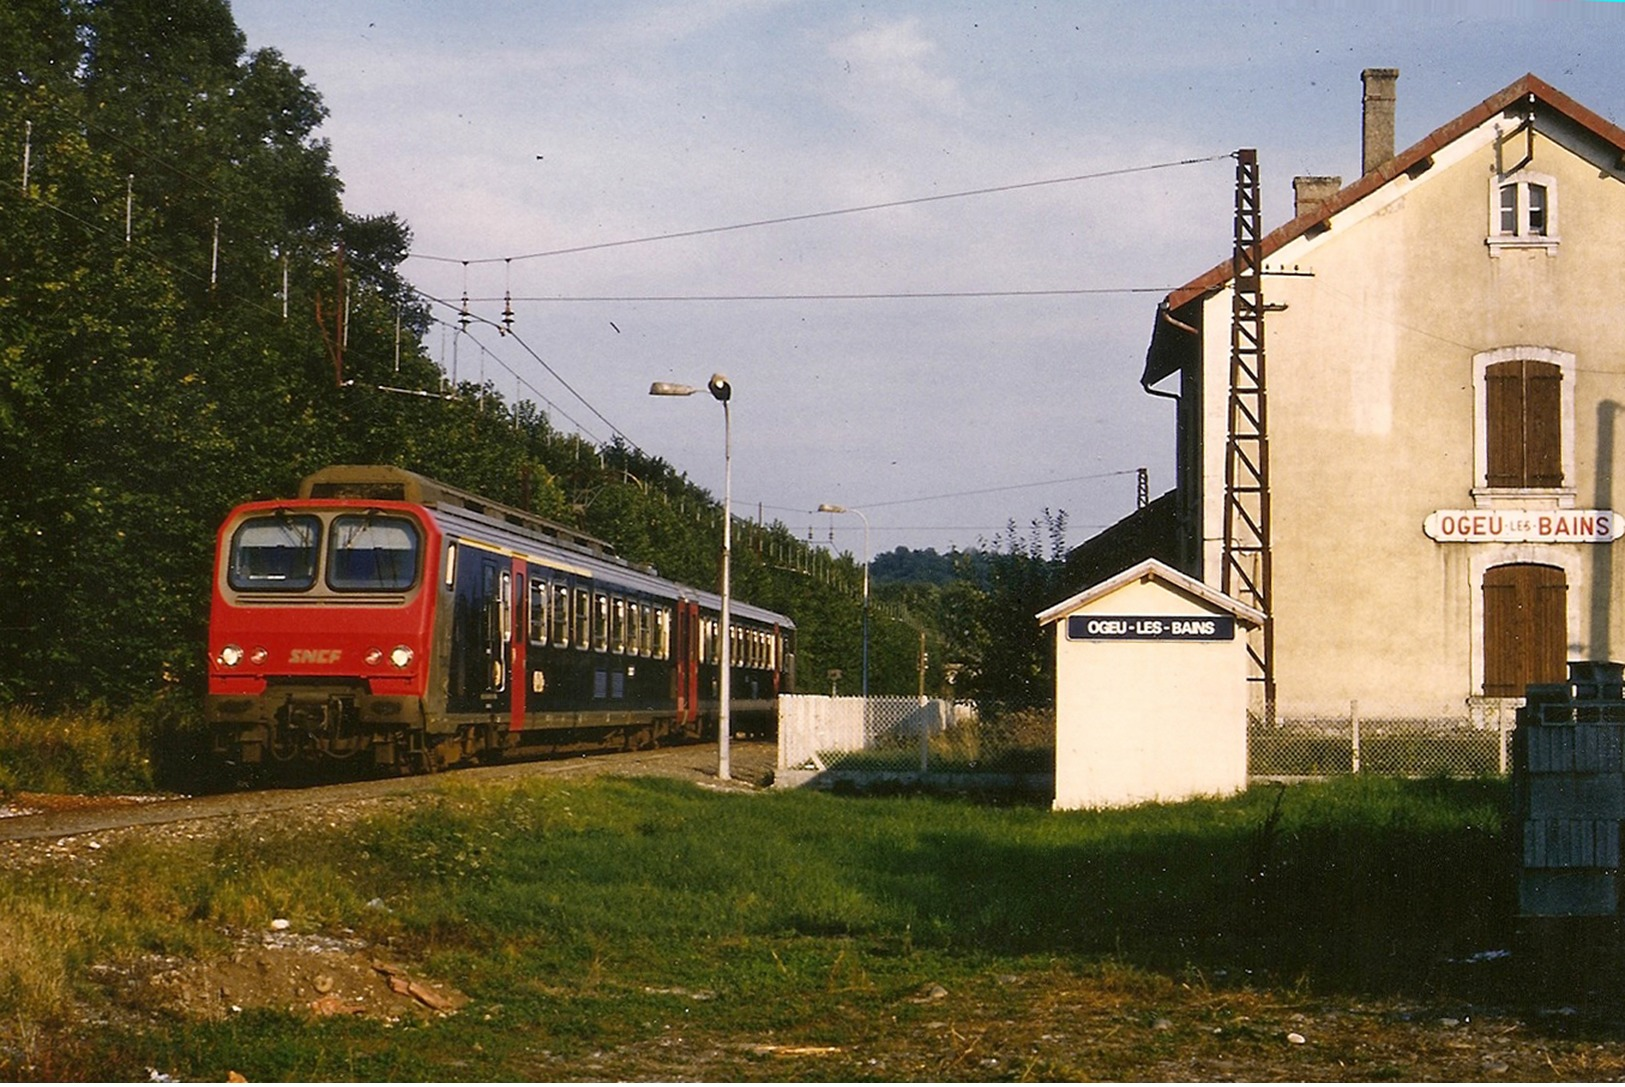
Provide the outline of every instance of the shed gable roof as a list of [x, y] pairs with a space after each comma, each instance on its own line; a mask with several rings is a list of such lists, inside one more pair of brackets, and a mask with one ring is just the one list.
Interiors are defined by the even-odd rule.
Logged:
[[1195, 599], [1217, 610], [1232, 614], [1243, 621], [1257, 626], [1265, 620], [1263, 613], [1182, 573], [1155, 559], [1148, 559], [1039, 613], [1037, 618], [1041, 626], [1054, 622], [1089, 603], [1109, 595], [1126, 585], [1141, 580], [1154, 580], [1179, 593]]
[[[1312, 228], [1374, 193], [1392, 180], [1421, 166], [1438, 151], [1529, 96], [1609, 144], [1625, 153], [1625, 131], [1533, 74], [1526, 74], [1340, 190], [1337, 194], [1267, 234], [1260, 242], [1262, 260], [1308, 232]], [[1173, 328], [1165, 318], [1228, 284], [1233, 276], [1233, 262], [1229, 258], [1171, 292], [1160, 304], [1141, 384], [1150, 386], [1177, 372], [1179, 355], [1165, 339]]]

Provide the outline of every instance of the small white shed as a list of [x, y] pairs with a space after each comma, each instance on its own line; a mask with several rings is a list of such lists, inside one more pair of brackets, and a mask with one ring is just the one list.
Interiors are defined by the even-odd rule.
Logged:
[[1237, 792], [1247, 784], [1247, 715], [1249, 700], [1247, 631], [1264, 622], [1260, 612], [1155, 560], [1148, 560], [1038, 614], [1040, 624], [1056, 626], [1056, 810], [1124, 806], [1152, 800], [1169, 801]]

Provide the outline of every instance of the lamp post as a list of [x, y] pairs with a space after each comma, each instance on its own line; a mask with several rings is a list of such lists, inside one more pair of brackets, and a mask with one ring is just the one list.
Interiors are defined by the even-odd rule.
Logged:
[[[724, 516], [721, 561], [721, 580], [718, 731], [719, 735], [718, 780], [731, 780], [730, 749], [731, 719], [731, 605], [730, 582], [731, 547], [731, 418], [729, 406], [732, 387], [724, 374], [712, 374], [706, 388], [723, 407], [725, 436]], [[664, 382], [653, 382], [649, 391], [652, 396], [691, 396], [700, 390], [696, 387]]]
[[862, 695], [867, 699], [869, 688], [869, 524], [865, 514], [859, 509], [843, 507], [835, 504], [824, 503], [818, 507], [818, 511], [834, 514], [855, 514], [863, 520], [864, 530], [863, 591], [862, 604]]

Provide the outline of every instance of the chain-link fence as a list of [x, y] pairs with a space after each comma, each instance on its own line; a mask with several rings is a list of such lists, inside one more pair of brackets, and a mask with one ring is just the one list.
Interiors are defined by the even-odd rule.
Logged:
[[1458, 716], [1363, 716], [1355, 706], [1348, 713], [1337, 715], [1282, 717], [1273, 722], [1254, 717], [1249, 720], [1249, 772], [1252, 777], [1313, 777], [1365, 773], [1406, 776], [1507, 774], [1509, 765], [1512, 718], [1497, 712], [1474, 711]]
[[[1053, 789], [1056, 730], [1054, 708], [1022, 709], [902, 697], [787, 695], [780, 698], [778, 780], [790, 785], [816, 780], [852, 782], [897, 780], [946, 782], [958, 787]], [[1491, 701], [1455, 716], [1365, 716], [1356, 704], [1340, 715], [1252, 717], [1249, 722], [1249, 776], [1255, 779], [1336, 776], [1362, 773], [1411, 777], [1508, 774], [1513, 716], [1510, 706]]]
[[788, 694], [780, 698], [779, 775], [831, 775], [853, 780], [865, 773], [881, 776], [1047, 775], [1053, 772], [1054, 714], [1051, 709], [1012, 711], [982, 707], [974, 703], [899, 697], [835, 697]]

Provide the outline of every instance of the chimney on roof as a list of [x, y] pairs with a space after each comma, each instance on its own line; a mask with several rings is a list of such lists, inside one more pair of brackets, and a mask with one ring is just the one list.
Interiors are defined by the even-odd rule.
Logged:
[[1298, 176], [1293, 178], [1294, 202], [1294, 218], [1302, 215], [1331, 199], [1342, 187], [1341, 176]]
[[1400, 72], [1393, 68], [1368, 68], [1361, 73], [1364, 88], [1363, 105], [1363, 137], [1362, 174], [1370, 172], [1394, 157], [1395, 149], [1396, 84]]

